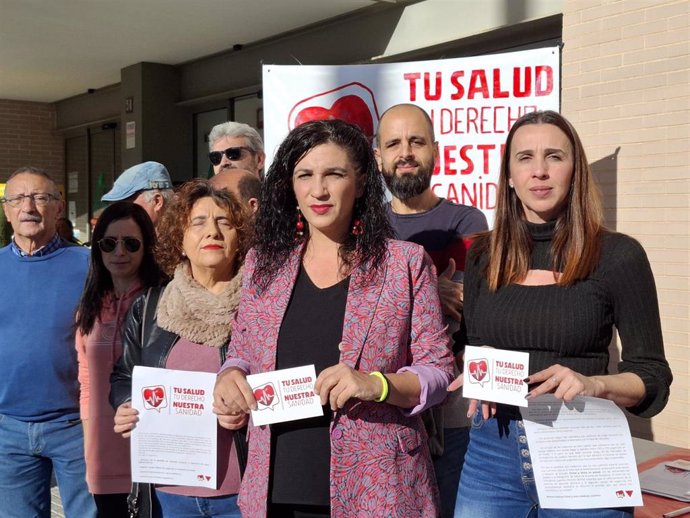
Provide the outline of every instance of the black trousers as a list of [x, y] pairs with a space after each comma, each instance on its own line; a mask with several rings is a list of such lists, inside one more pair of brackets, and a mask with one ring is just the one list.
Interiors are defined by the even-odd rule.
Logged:
[[129, 518], [127, 503], [127, 493], [121, 494], [99, 494], [93, 495], [97, 508], [98, 518]]

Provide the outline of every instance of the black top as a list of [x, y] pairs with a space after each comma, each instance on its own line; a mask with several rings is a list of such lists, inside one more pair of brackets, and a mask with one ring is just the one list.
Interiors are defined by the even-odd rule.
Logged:
[[[349, 277], [330, 287], [323, 289], [316, 287], [301, 266], [295, 286], [280, 329], [277, 344], [277, 357], [276, 368], [281, 369], [314, 364], [317, 375], [323, 370], [338, 363], [340, 355], [338, 346], [342, 339], [343, 326], [349, 282]], [[323, 416], [272, 425], [271, 473], [272, 477], [270, 493], [272, 503], [314, 505], [330, 505], [330, 438], [329, 429], [332, 413], [327, 404]]]
[[[502, 349], [530, 352], [530, 374], [558, 363], [587, 376], [607, 374], [609, 361], [609, 347], [613, 334], [613, 326], [617, 328], [622, 343], [622, 356], [617, 372], [631, 372], [640, 376], [646, 386], [646, 396], [640, 404], [627, 410], [644, 417], [656, 416], [666, 405], [672, 376], [665, 358], [655, 283], [645, 252], [637, 241], [623, 234], [604, 232], [602, 236], [601, 256], [597, 268], [588, 278], [568, 287], [555, 285], [529, 286], [511, 284], [490, 293], [481, 272], [487, 261], [487, 256], [476, 257], [476, 246], [471, 246], [465, 272], [464, 309], [469, 345], [488, 345]], [[533, 241], [531, 269], [552, 270], [551, 244], [556, 222], [540, 225], [528, 224]]]

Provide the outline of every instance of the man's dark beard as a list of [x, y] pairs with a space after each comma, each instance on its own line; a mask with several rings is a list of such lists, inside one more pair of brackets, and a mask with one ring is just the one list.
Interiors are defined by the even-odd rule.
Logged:
[[393, 171], [384, 170], [383, 175], [386, 185], [394, 197], [399, 199], [405, 201], [420, 195], [430, 187], [433, 169], [419, 164], [417, 173], [407, 173], [399, 176], [395, 174], [396, 163], [393, 167]]

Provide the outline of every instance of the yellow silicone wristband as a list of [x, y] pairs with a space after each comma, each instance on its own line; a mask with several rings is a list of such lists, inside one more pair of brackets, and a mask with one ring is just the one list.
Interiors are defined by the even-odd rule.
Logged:
[[387, 379], [381, 372], [377, 371], [373, 371], [369, 375], [376, 377], [381, 381], [382, 385], [382, 390], [380, 396], [373, 401], [380, 403], [384, 402], [387, 398], [389, 394], [389, 384]]

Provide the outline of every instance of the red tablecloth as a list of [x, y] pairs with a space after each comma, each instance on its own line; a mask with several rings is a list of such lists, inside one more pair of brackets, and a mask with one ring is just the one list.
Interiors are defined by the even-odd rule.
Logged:
[[[690, 503], [678, 501], [655, 495], [648, 494], [643, 492], [643, 497], [644, 507], [639, 507], [635, 509], [635, 518], [660, 518], [664, 513], [685, 507], [690, 506]], [[662, 455], [649, 460], [638, 465], [638, 473], [651, 468], [662, 462], [670, 460], [681, 459], [690, 460], [690, 450], [678, 448]]]

